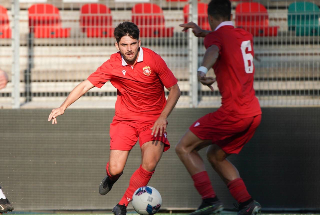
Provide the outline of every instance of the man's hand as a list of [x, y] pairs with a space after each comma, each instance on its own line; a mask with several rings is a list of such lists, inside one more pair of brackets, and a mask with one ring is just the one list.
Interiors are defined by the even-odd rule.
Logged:
[[204, 75], [202, 76], [201, 77], [199, 73], [198, 76], [199, 80], [201, 83], [202, 84], [208, 86], [213, 93], [214, 90], [212, 86], [212, 85], [216, 80], [215, 78], [211, 77], [206, 77], [205, 74], [203, 73]]
[[162, 135], [162, 134], [166, 133], [167, 122], [167, 118], [160, 116], [156, 121], [151, 129], [152, 131], [151, 135], [154, 135], [156, 137], [158, 134], [158, 132], [161, 137]]
[[57, 120], [56, 117], [60, 115], [63, 115], [65, 110], [61, 107], [55, 109], [53, 109], [48, 118], [48, 121], [51, 121], [52, 119], [52, 124], [57, 124]]
[[211, 31], [208, 31], [201, 29], [198, 25], [193, 22], [191, 22], [187, 23], [181, 24], [178, 26], [183, 27], [183, 30], [181, 30], [186, 32], [190, 27], [192, 30], [193, 34], [197, 37], [204, 37]]
[[95, 86], [88, 80], [85, 80], [75, 87], [68, 96], [67, 98], [62, 104], [59, 108], [53, 109], [48, 118], [48, 122], [52, 120], [52, 124], [57, 124], [57, 120], [56, 117], [60, 115], [64, 114], [65, 110], [73, 103], [89, 90]]
[[7, 75], [4, 71], [0, 70], [0, 89], [1, 89], [5, 88], [8, 82], [8, 79]]

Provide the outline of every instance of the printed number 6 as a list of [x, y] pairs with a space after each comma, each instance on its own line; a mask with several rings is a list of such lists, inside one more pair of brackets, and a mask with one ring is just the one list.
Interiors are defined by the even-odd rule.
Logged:
[[243, 57], [245, 68], [246, 73], [253, 73], [253, 57], [251, 53], [246, 53], [246, 49], [248, 48], [248, 51], [252, 51], [251, 43], [249, 39], [248, 41], [243, 41], [241, 45], [241, 49]]

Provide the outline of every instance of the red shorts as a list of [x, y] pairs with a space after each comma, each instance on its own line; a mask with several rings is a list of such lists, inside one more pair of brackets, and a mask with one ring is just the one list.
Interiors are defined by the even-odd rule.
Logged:
[[259, 125], [261, 121], [261, 115], [245, 118], [239, 118], [227, 115], [221, 112], [217, 111], [216, 112], [210, 113], [202, 117], [196, 121], [190, 126], [189, 130], [193, 133], [199, 138], [203, 140], [212, 140], [213, 144], [217, 144], [222, 150], [228, 154], [238, 154], [246, 143], [252, 138], [254, 134], [256, 129]]
[[134, 146], [139, 139], [140, 148], [145, 143], [151, 141], [161, 141], [164, 145], [164, 151], [166, 151], [170, 148], [170, 144], [167, 138], [167, 133], [161, 135], [160, 137], [159, 132], [157, 137], [151, 134], [152, 130], [151, 129], [156, 121], [141, 122], [137, 121], [127, 121], [113, 120], [110, 126], [110, 150], [117, 150], [130, 151]]

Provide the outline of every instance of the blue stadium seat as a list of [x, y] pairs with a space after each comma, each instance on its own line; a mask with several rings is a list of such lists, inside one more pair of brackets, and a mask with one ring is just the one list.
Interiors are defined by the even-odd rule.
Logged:
[[319, 34], [319, 16], [320, 12], [319, 7], [315, 4], [311, 2], [294, 2], [289, 5], [288, 12], [288, 30], [291, 31], [295, 31], [296, 36], [318, 36]]

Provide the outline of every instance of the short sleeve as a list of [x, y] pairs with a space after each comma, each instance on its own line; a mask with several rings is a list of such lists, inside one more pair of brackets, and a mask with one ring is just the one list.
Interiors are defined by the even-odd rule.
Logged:
[[222, 39], [220, 35], [216, 32], [212, 32], [210, 33], [205, 37], [204, 41], [204, 45], [207, 50], [210, 46], [215, 45], [219, 48], [220, 51], [222, 47]]
[[156, 68], [156, 71], [155, 71], [158, 75], [161, 81], [166, 88], [169, 88], [173, 86], [178, 82], [176, 78], [165, 62], [161, 57], [161, 56], [155, 53], [154, 56], [154, 60]]
[[105, 83], [111, 79], [112, 75], [111, 76], [112, 67], [110, 64], [109, 60], [104, 63], [93, 73], [89, 76], [87, 80], [88, 80], [96, 87], [101, 88]]

